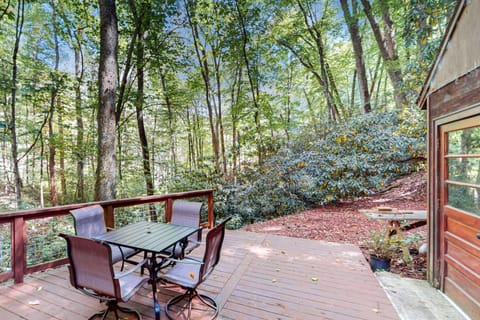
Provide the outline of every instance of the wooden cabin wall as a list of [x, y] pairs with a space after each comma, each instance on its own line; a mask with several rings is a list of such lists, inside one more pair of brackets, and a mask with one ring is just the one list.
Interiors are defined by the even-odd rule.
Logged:
[[438, 130], [439, 126], [446, 123], [461, 119], [467, 116], [479, 113], [480, 97], [480, 67], [454, 80], [438, 90], [431, 93], [427, 96], [428, 140], [427, 152], [428, 154], [428, 215], [429, 235], [428, 270], [427, 274], [428, 280], [434, 287], [439, 288], [440, 284], [440, 234], [441, 230], [439, 206], [439, 190], [438, 179], [440, 172], [438, 154], [439, 135]]

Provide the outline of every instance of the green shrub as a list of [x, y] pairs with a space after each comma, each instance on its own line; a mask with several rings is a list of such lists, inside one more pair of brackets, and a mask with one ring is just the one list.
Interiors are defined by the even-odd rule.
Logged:
[[183, 184], [205, 188], [215, 188], [215, 211], [218, 217], [234, 216], [231, 226], [235, 227], [301, 211], [307, 208], [337, 201], [341, 199], [353, 199], [370, 194], [382, 188], [393, 178], [411, 173], [423, 165], [423, 158], [425, 151], [425, 128], [422, 117], [412, 111], [392, 111], [385, 113], [374, 113], [362, 116], [345, 123], [332, 125], [322, 131], [324, 135], [316, 138], [314, 142], [303, 143], [300, 139], [292, 142], [290, 148], [284, 148], [265, 162], [263, 166], [244, 172], [236, 185], [229, 185], [222, 182], [221, 178], [197, 173], [194, 178], [177, 177]]

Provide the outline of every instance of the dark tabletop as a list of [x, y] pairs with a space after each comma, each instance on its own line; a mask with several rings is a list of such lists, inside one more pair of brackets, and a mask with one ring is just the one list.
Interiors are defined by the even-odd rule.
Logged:
[[150, 222], [143, 221], [143, 222], [134, 223], [94, 237], [95, 239], [107, 242], [108, 243], [155, 253], [159, 253], [179, 242], [199, 230], [199, 228], [170, 224]]

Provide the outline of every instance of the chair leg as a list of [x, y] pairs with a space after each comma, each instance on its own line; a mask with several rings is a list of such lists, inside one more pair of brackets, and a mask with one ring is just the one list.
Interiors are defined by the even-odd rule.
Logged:
[[118, 311], [120, 311], [124, 313], [135, 314], [138, 320], [142, 320], [141, 314], [136, 310], [134, 309], [120, 306], [116, 301], [107, 301], [107, 307], [104, 311], [98, 312], [91, 316], [88, 320], [92, 320], [98, 318], [96, 317], [101, 317], [102, 320], [105, 320], [110, 312], [113, 311], [115, 315], [115, 319], [119, 320], [120, 319], [124, 319], [119, 316]]
[[92, 320], [98, 317], [102, 317], [102, 320], [107, 312], [108, 314], [107, 310], [103, 310], [103, 311], [98, 312], [89, 317], [88, 320]]
[[215, 300], [212, 298], [206, 295], [200, 294], [196, 294], [201, 302], [202, 302], [209, 307], [213, 309], [217, 312], [218, 312], [218, 307]]
[[[144, 274], [145, 269], [144, 265], [142, 265], [140, 274], [141, 274], [142, 277]], [[147, 259], [147, 253], [145, 250], [144, 254], [144, 258], [143, 258], [144, 260]]]
[[118, 310], [122, 311], [124, 313], [128, 313], [135, 314], [139, 320], [142, 320], [142, 317], [140, 313], [136, 310], [132, 308], [130, 308], [118, 306]]
[[219, 311], [216, 301], [212, 298], [208, 296], [203, 294], [199, 294], [196, 289], [188, 289], [184, 294], [178, 295], [172, 298], [167, 302], [165, 310], [167, 317], [172, 320], [177, 319], [176, 315], [172, 313], [172, 306], [174, 306], [181, 302], [182, 300], [186, 300], [186, 305], [183, 306], [182, 310], [188, 309], [187, 319], [190, 319], [191, 315], [191, 312], [193, 308], [193, 298], [198, 297], [200, 302], [201, 302], [209, 308], [213, 309], [213, 315], [209, 318], [214, 320], [217, 316]]

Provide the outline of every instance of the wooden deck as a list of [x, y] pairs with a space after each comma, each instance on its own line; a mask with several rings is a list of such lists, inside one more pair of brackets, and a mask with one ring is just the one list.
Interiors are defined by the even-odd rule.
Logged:
[[[358, 248], [354, 246], [247, 232], [227, 230], [221, 260], [214, 272], [205, 283], [201, 285], [200, 291], [215, 297], [221, 308], [219, 319], [388, 319], [400, 319]], [[68, 280], [68, 271], [66, 266], [27, 276], [24, 283], [16, 286], [9, 282], [0, 286], [0, 319], [30, 319], [84, 319], [103, 307], [97, 300], [86, 296], [71, 287]], [[154, 319], [150, 287], [147, 283], [127, 305], [136, 309], [142, 313], [144, 319]], [[159, 288], [159, 300], [164, 304], [174, 293], [173, 289]]]

